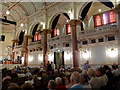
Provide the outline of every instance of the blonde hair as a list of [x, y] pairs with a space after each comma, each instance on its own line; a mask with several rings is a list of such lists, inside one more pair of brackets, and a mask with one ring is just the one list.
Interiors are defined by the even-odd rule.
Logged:
[[93, 76], [97, 75], [95, 73], [95, 69], [91, 68], [89, 69], [88, 69], [87, 73], [89, 74], [87, 75]]

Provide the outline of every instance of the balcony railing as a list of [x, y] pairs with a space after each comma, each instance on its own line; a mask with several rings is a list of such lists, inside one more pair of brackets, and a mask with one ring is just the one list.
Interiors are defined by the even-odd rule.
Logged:
[[57, 36], [52, 38], [48, 40], [48, 44], [55, 44], [65, 42], [67, 42], [71, 40], [71, 35], [59, 35], [61, 36]]
[[95, 28], [92, 30], [85, 30], [80, 32], [80, 35], [83, 34], [96, 32], [100, 32], [111, 31], [117, 30], [117, 25], [108, 25], [104, 26]]

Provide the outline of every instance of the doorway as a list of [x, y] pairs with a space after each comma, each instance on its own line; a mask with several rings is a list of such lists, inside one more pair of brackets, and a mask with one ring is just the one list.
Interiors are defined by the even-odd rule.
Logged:
[[58, 67], [62, 65], [64, 66], [64, 51], [60, 52], [54, 52], [54, 63], [56, 66], [56, 68], [60, 68]]

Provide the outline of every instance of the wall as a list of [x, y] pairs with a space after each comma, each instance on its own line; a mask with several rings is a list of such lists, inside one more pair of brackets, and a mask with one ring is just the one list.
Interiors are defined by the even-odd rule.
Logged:
[[8, 51], [12, 50], [7, 48], [7, 47], [12, 45], [13, 35], [12, 33], [3, 33], [1, 34], [5, 35], [5, 41], [0, 41], [0, 56], [3, 56], [3, 58], [10, 58], [10, 52]]

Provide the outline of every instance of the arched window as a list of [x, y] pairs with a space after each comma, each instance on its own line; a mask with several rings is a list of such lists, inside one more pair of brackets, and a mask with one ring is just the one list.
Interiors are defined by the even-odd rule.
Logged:
[[18, 45], [22, 45], [24, 38], [24, 36], [25, 32], [23, 31], [21, 31], [19, 36], [19, 40]]
[[42, 25], [38, 23], [38, 25], [37, 23], [33, 29], [32, 36], [33, 34], [32, 42], [40, 41], [42, 38], [42, 34], [41, 36], [40, 32], [42, 28]]
[[67, 21], [70, 19], [67, 13], [60, 13], [62, 14], [58, 14], [54, 19], [52, 23], [52, 27], [51, 25], [52, 29], [52, 32], [51, 37], [54, 37], [60, 35], [61, 29], [62, 31], [65, 25], [66, 34], [70, 34], [71, 30], [70, 32], [70, 27], [68, 26], [71, 26], [67, 24]]

